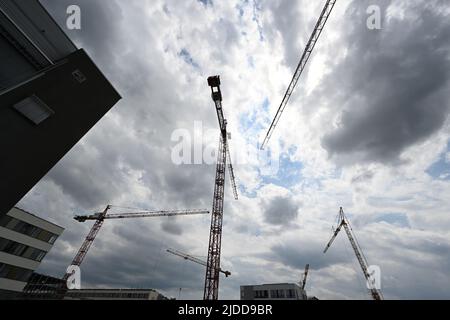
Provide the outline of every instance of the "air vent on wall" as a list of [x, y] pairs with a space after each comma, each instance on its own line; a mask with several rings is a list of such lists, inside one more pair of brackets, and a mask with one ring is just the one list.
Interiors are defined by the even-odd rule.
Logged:
[[33, 95], [15, 104], [13, 107], [24, 116], [35, 124], [39, 124], [54, 114], [54, 111], [45, 104], [40, 98], [35, 95]]

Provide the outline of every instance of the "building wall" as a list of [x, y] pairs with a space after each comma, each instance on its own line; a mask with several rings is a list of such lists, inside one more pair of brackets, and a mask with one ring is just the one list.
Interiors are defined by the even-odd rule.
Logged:
[[39, 266], [42, 260], [52, 247], [57, 238], [60, 236], [64, 229], [23, 210], [14, 208], [6, 214], [0, 214], [0, 291], [4, 296], [8, 292], [14, 295], [14, 292], [21, 292], [27, 283], [28, 279]]

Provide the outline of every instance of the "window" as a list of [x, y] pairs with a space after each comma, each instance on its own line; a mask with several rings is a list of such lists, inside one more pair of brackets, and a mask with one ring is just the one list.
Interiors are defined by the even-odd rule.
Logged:
[[5, 278], [22, 282], [26, 282], [32, 274], [33, 271], [31, 270], [26, 269], [10, 265], [0, 263], [0, 278]]
[[54, 111], [47, 106], [42, 100], [35, 95], [32, 95], [12, 106], [20, 113], [35, 124], [39, 124], [54, 114]]
[[42, 230], [37, 237], [37, 239], [44, 241], [44, 242], [48, 242], [48, 241], [51, 237], [50, 233], [44, 230]]
[[36, 259], [36, 261], [41, 262], [44, 257], [45, 257], [46, 253], [47, 252], [41, 251], [40, 251], [37, 256]]
[[287, 294], [287, 298], [296, 298], [295, 292], [296, 291], [292, 289], [288, 289], [286, 292]]
[[0, 219], [0, 226], [4, 226], [4, 227], [9, 229], [23, 234], [45, 242], [52, 244], [55, 242], [58, 237], [59, 236], [50, 232], [37, 227], [25, 222], [19, 220], [15, 218], [7, 216], [5, 216]]
[[54, 244], [54, 243], [58, 237], [57, 235], [53, 234], [52, 235], [48, 241], [48, 243], [53, 244]]
[[33, 247], [27, 246], [11, 240], [0, 238], [0, 251], [10, 254], [33, 260], [40, 262], [43, 258], [45, 256], [46, 252]]
[[0, 239], [0, 251], [4, 251], [4, 250], [7, 246], [9, 242], [9, 240], [1, 238]]
[[285, 298], [284, 290], [271, 290], [271, 298]]
[[13, 230], [19, 225], [20, 221], [16, 219], [12, 218], [11, 218], [5, 226], [7, 228]]

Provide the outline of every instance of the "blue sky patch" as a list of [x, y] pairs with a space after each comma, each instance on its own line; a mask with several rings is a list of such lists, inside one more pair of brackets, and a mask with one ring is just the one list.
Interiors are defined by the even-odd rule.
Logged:
[[190, 53], [187, 49], [183, 48], [179, 53], [178, 55], [187, 63], [193, 66], [194, 68], [199, 69], [200, 69], [200, 66], [195, 62]]
[[450, 180], [450, 159], [447, 159], [447, 155], [450, 151], [450, 141], [447, 145], [446, 151], [441, 154], [438, 161], [432, 164], [426, 171], [427, 175], [428, 174], [435, 179], [444, 180]]
[[410, 228], [411, 227], [407, 215], [403, 213], [390, 213], [388, 214], [384, 214], [380, 216], [375, 219], [375, 222], [384, 222], [400, 227], [406, 228]]
[[263, 184], [272, 184], [283, 187], [288, 189], [294, 186], [299, 183], [302, 176], [301, 172], [303, 168], [303, 164], [298, 161], [292, 161], [291, 157], [295, 152], [295, 148], [291, 148], [290, 152], [281, 154], [280, 158], [279, 167], [278, 173], [274, 176], [262, 176]]
[[212, 4], [212, 0], [198, 0], [198, 2], [202, 3], [205, 7], [209, 5], [211, 5], [212, 7], [213, 2]]

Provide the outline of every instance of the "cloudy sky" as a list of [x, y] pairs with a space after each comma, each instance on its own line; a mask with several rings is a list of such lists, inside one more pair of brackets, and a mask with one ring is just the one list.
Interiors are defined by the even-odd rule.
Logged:
[[[73, 215], [101, 210], [108, 204], [145, 209], [212, 208], [215, 164], [175, 164], [172, 151], [180, 141], [173, 139], [174, 132], [188, 132], [196, 143], [205, 148], [216, 148], [219, 136], [217, 118], [205, 78], [211, 75], [221, 74], [224, 111], [232, 137], [230, 144], [240, 196], [239, 202], [234, 200], [230, 186], [226, 186], [222, 251], [222, 268], [233, 272], [230, 278], [220, 278], [220, 298], [239, 299], [239, 285], [299, 281], [306, 263], [312, 265], [306, 291], [322, 299], [369, 299], [361, 270], [344, 233], [340, 234], [326, 256], [322, 251], [330, 237], [340, 206], [344, 207], [369, 263], [381, 267], [383, 295], [388, 299], [450, 298], [450, 139], [450, 10], [446, 0], [338, 0], [322, 36], [270, 142], [274, 154], [279, 154], [279, 170], [265, 170], [266, 163], [242, 160], [241, 155], [255, 151], [277, 109], [325, 1], [289, 0], [189, 0], [42, 0], [43, 4], [64, 29], [67, 5], [76, 4], [81, 7], [82, 29], [67, 32], [74, 42], [85, 49], [121, 94], [123, 98], [49, 173], [20, 203], [22, 207], [64, 226], [66, 230], [38, 271], [61, 277], [89, 230], [91, 223], [81, 224], [72, 219]], [[203, 267], [170, 255], [164, 251], [171, 246], [206, 260], [210, 216], [106, 221], [82, 267], [82, 287], [117, 287], [154, 288], [169, 296], [190, 299], [202, 299], [205, 271]], [[369, 30], [366, 23], [369, 4], [381, 8], [381, 30]]]

